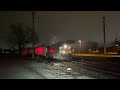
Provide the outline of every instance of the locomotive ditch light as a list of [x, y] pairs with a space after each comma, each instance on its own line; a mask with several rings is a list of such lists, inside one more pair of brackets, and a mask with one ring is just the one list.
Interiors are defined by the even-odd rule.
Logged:
[[62, 49], [62, 47], [58, 47], [61, 49]]
[[67, 52], [63, 51], [63, 55], [64, 54]]

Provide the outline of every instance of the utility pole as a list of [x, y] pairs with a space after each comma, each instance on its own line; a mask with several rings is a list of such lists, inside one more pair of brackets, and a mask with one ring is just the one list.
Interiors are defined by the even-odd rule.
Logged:
[[35, 52], [34, 39], [34, 31], [35, 33], [34, 26], [34, 19], [35, 11], [33, 11], [32, 14], [33, 25], [33, 29], [32, 38], [32, 45], [33, 49], [32, 58], [33, 60], [35, 56]]
[[105, 28], [106, 30], [105, 23], [105, 16], [103, 16], [103, 28], [104, 40], [104, 54], [106, 54], [106, 33]]

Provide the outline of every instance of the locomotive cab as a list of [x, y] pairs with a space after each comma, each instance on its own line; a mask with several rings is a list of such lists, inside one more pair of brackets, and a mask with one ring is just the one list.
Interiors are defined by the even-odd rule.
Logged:
[[54, 58], [61, 61], [61, 60], [64, 61], [64, 60], [67, 61], [65, 60], [70, 61], [72, 60], [72, 53], [71, 55], [72, 51], [71, 53], [71, 47], [65, 44], [59, 47], [57, 52], [53, 55], [53, 59]]

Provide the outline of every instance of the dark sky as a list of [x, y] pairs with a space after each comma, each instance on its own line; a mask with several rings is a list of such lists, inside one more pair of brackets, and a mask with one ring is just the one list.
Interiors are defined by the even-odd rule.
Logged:
[[[120, 31], [120, 11], [36, 11], [35, 18], [35, 28], [39, 35], [40, 41], [43, 42], [44, 42], [48, 40], [53, 36], [57, 37], [58, 40], [65, 40], [70, 39], [77, 40], [81, 40], [84, 42], [89, 40], [96, 41], [102, 43], [103, 41], [103, 37], [102, 16], [106, 16], [106, 24], [107, 24], [106, 28], [107, 42], [110, 42], [116, 38], [114, 37], [120, 37], [119, 35]], [[17, 23], [22, 22], [26, 25], [31, 27], [32, 25], [32, 12], [30, 11], [0, 11], [0, 47], [6, 47], [5, 40], [7, 33], [9, 33], [9, 25]]]

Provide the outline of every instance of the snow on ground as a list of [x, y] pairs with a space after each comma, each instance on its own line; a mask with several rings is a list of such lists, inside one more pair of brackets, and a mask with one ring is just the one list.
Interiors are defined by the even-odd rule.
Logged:
[[85, 66], [79, 62], [75, 61], [69, 62], [63, 62], [53, 61], [49, 63], [47, 61], [41, 62], [37, 60], [32, 60], [28, 58], [29, 59], [13, 58], [8, 59], [8, 57], [6, 58], [2, 58], [4, 59], [0, 60], [0, 78], [3, 79], [1, 78], [18, 79], [115, 79], [118, 77], [113, 77], [112, 75], [103, 73], [98, 71], [98, 69], [90, 69], [90, 66], [89, 68]]
[[41, 74], [47, 79], [93, 79], [93, 78], [82, 75], [81, 75], [73, 70], [73, 68], [72, 70], [73, 66], [70, 66], [75, 64], [72, 63], [72, 65], [71, 62], [70, 63], [68, 62], [52, 62], [48, 63], [44, 62], [39, 63], [34, 61], [31, 63], [29, 63], [29, 67], [30, 65], [31, 67], [32, 68], [36, 71]]

